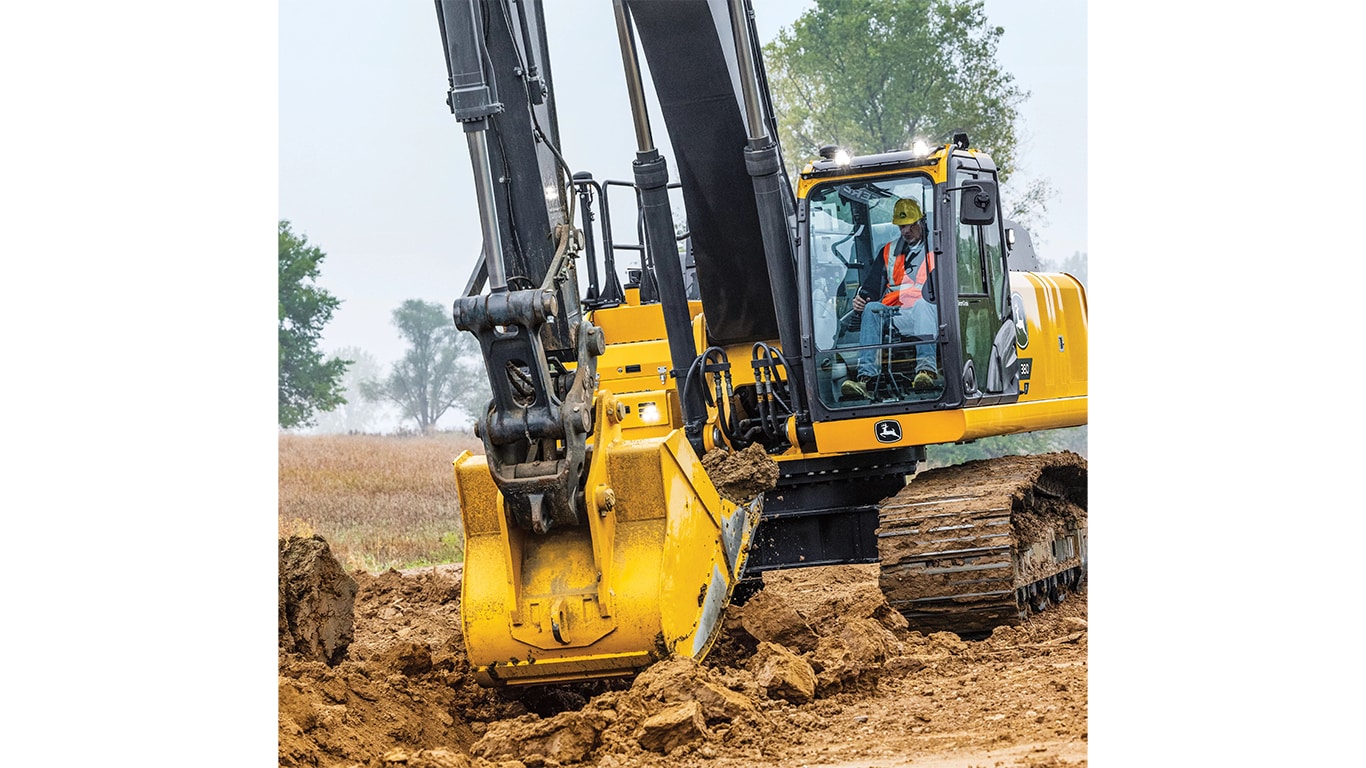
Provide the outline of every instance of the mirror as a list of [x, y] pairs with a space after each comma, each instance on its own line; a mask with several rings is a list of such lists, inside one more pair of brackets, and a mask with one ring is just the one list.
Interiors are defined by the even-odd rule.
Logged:
[[996, 209], [996, 184], [988, 180], [972, 180], [962, 186], [959, 211], [960, 223], [967, 225], [989, 225], [995, 221]]

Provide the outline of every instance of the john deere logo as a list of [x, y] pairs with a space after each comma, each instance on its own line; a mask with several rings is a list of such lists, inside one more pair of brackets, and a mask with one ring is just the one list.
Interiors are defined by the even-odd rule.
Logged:
[[1024, 301], [1020, 293], [1016, 292], [1011, 295], [1012, 312], [1016, 329], [1016, 346], [1020, 349], [1024, 349], [1028, 346], [1029, 340]]
[[902, 431], [899, 422], [892, 420], [883, 420], [876, 423], [875, 428], [875, 434], [878, 441], [885, 443], [892, 443], [900, 441], [902, 437]]

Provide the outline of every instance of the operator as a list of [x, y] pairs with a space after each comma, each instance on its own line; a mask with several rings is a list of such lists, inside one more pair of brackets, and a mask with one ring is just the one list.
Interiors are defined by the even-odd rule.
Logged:
[[[938, 317], [934, 302], [923, 294], [934, 268], [934, 252], [926, 250], [924, 213], [916, 200], [906, 198], [896, 201], [891, 222], [900, 228], [900, 237], [884, 245], [853, 301], [853, 308], [860, 313], [859, 345], [878, 345], [884, 342], [884, 318], [890, 318], [902, 335], [937, 336]], [[842, 395], [870, 399], [868, 385], [878, 374], [878, 349], [860, 350], [856, 379], [845, 380], [841, 388]], [[934, 388], [937, 368], [935, 343], [916, 345], [916, 372], [912, 382], [912, 390], [923, 391]]]

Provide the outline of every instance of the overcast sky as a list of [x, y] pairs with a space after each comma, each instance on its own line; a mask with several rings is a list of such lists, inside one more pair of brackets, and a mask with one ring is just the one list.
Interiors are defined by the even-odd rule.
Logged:
[[[344, 301], [324, 333], [324, 349], [359, 346], [385, 365], [400, 357], [405, 346], [390, 323], [390, 312], [405, 299], [418, 298], [447, 305], [464, 289], [481, 242], [466, 140], [444, 103], [447, 82], [439, 29], [432, 2], [378, 3], [368, 0], [288, 0], [279, 7], [279, 215], [327, 253], [319, 283]], [[1046, 14], [1009, 0], [987, 1], [988, 22], [1005, 28], [998, 59], [1030, 96], [1022, 105], [1020, 176], [1048, 178], [1055, 190], [1046, 227], [1034, 234], [1042, 257], [1059, 261], [1077, 251], [1087, 252], [1086, 167], [1086, 4], [1080, 0], [1050, 2]], [[591, 171], [596, 178], [630, 180], [635, 144], [610, 1], [549, 3], [545, 7], [563, 153], [574, 169]], [[755, 0], [754, 7], [761, 39], [767, 43], [811, 5], [791, 0]], [[655, 140], [668, 155], [666, 128], [656, 109], [651, 116]]]

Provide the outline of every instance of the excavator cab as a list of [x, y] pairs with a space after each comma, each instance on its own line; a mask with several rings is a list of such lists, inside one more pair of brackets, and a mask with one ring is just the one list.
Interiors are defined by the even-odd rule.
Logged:
[[[799, 269], [810, 291], [801, 310], [811, 331], [808, 363], [813, 420], [822, 421], [1013, 402], [1020, 392], [1015, 340], [1017, 313], [1012, 304], [994, 164], [987, 155], [968, 148], [967, 137], [959, 135], [954, 142], [922, 155], [911, 151], [816, 162], [804, 169], [799, 187]], [[908, 244], [894, 221], [894, 208], [908, 199], [922, 212], [922, 243]], [[854, 307], [860, 292], [868, 303], [861, 312]]]

